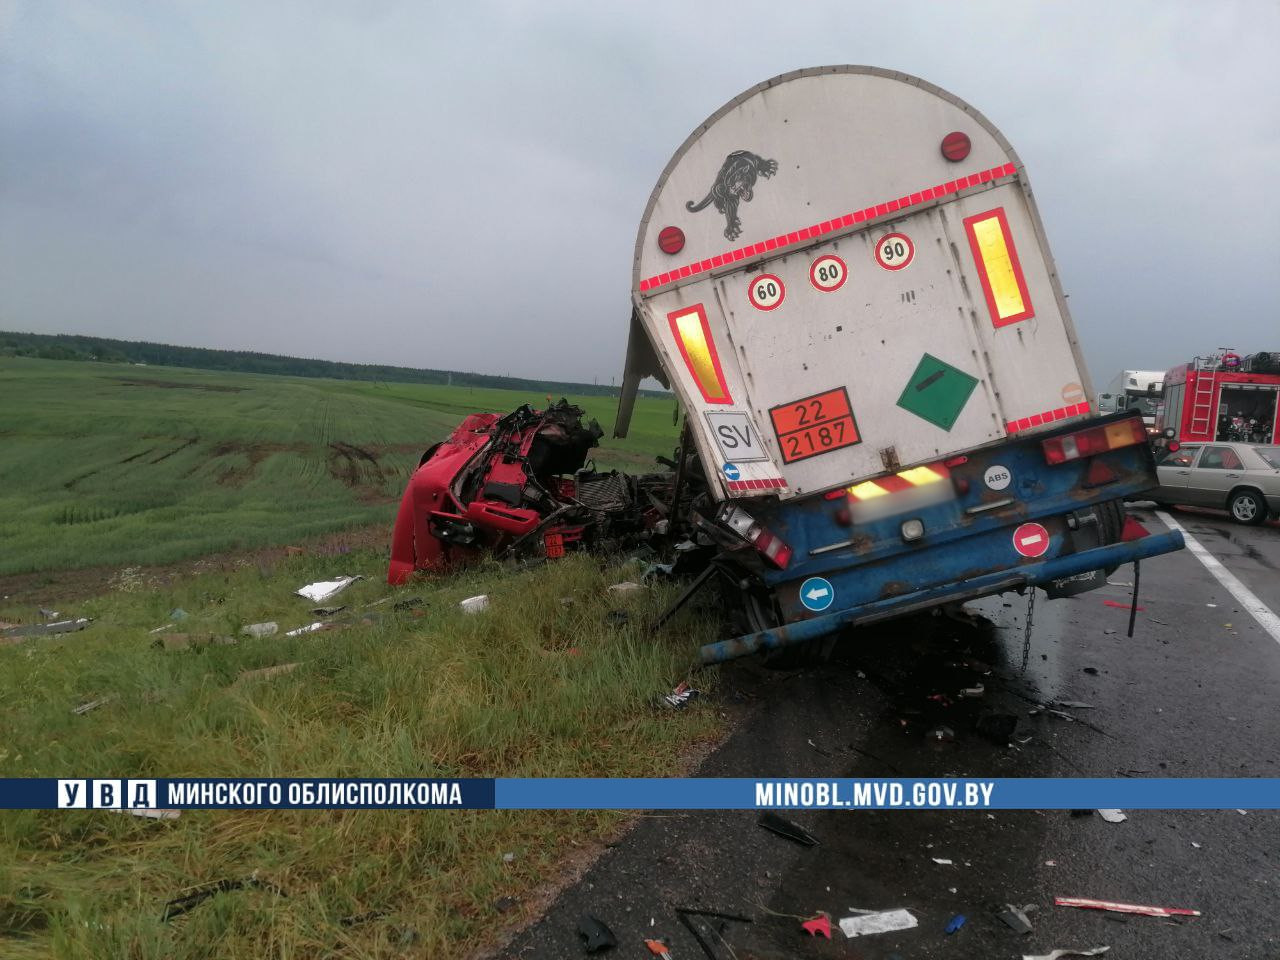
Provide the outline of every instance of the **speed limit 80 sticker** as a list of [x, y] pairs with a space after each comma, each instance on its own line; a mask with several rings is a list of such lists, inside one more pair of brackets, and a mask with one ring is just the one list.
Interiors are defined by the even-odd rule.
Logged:
[[817, 258], [812, 264], [810, 270], [810, 279], [813, 286], [823, 292], [833, 292], [841, 287], [847, 278], [847, 269], [845, 263], [840, 257], [828, 254]]
[[782, 281], [776, 275], [764, 274], [751, 281], [748, 290], [749, 299], [752, 305], [758, 309], [766, 311], [776, 309], [783, 301], [785, 297], [785, 288]]
[[875, 258], [882, 267], [889, 270], [900, 270], [906, 267], [914, 257], [914, 244], [905, 234], [897, 233], [891, 233], [880, 239], [877, 243], [875, 249]]

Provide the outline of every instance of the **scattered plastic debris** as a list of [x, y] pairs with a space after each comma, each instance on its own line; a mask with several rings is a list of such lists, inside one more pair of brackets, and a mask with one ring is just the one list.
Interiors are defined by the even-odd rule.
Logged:
[[1096, 709], [1095, 705], [1078, 701], [1057, 701], [1056, 705], [1060, 707], [1076, 709]]
[[963, 698], [979, 698], [983, 697], [985, 693], [985, 689], [983, 684], [979, 683], [971, 687], [963, 688], [959, 691], [959, 696]]
[[940, 743], [947, 742], [951, 742], [955, 740], [955, 734], [953, 729], [944, 725], [930, 729], [926, 735], [926, 739]]
[[321, 621], [316, 621], [301, 627], [288, 631], [283, 635], [286, 637], [293, 637], [322, 630], [326, 628], [327, 624]]
[[504, 863], [513, 863], [516, 858], [514, 852], [507, 852], [502, 854], [502, 858], [501, 858]]
[[589, 914], [583, 914], [579, 921], [577, 930], [579, 935], [583, 940], [583, 945], [587, 953], [594, 953], [615, 947], [617, 943], [615, 935], [602, 921]]
[[91, 618], [79, 618], [53, 622], [10, 627], [0, 631], [0, 637], [7, 639], [46, 635], [61, 634], [84, 630], [89, 624], [93, 622]]
[[1157, 917], [1184, 916], [1202, 916], [1201, 912], [1193, 909], [1151, 906], [1131, 904], [1085, 898], [1065, 897], [1055, 897], [1055, 905], [1061, 906], [1103, 910], [1113, 912], [1138, 914]]
[[1206, 607], [1212, 608], [1216, 608], [1218, 604], [1212, 603], [1206, 603]]
[[1033, 905], [1029, 904], [1019, 907], [1013, 904], [1005, 904], [1004, 908], [995, 915], [1016, 934], [1024, 935], [1032, 932], [1033, 926], [1027, 915]]
[[169, 619], [173, 621], [181, 621], [187, 619], [190, 615], [183, 609], [179, 607], [172, 610], [169, 615]]
[[318, 607], [311, 610], [311, 613], [316, 616], [326, 617], [335, 615], [340, 612], [347, 609], [346, 605], [338, 606]]
[[1099, 956], [1109, 951], [1110, 946], [1102, 946], [1090, 949], [1057, 949], [1048, 954], [1038, 955], [1023, 955], [1022, 960], [1058, 960], [1065, 957], [1086, 957]]
[[396, 611], [404, 611], [409, 610], [423, 606], [425, 602], [421, 596], [413, 596], [394, 602], [392, 609]]
[[825, 914], [820, 914], [810, 919], [802, 922], [801, 927], [812, 937], [820, 935], [829, 940], [831, 939], [831, 931], [830, 918]]
[[1135, 608], [1130, 604], [1128, 604], [1108, 599], [1103, 601], [1103, 604], [1108, 607], [1128, 610], [1131, 609], [1135, 609], [1140, 612], [1145, 612], [1145, 607], [1139, 605]]
[[957, 914], [951, 918], [944, 929], [945, 935], [952, 935], [959, 931], [964, 926], [967, 921], [967, 917], [962, 914]]
[[132, 808], [108, 808], [112, 812], [126, 814], [141, 818], [171, 820], [179, 818], [181, 813], [180, 809]]
[[240, 633], [243, 635], [255, 637], [268, 637], [274, 635], [279, 629], [278, 623], [274, 622], [265, 622], [247, 625], [241, 628]]
[[819, 841], [803, 827], [773, 812], [764, 812], [757, 821], [757, 825], [771, 832], [805, 846], [815, 846]]
[[490, 599], [487, 594], [484, 594], [464, 599], [459, 602], [459, 607], [465, 612], [469, 614], [475, 614], [489, 609], [490, 605]]
[[84, 703], [74, 708], [71, 712], [76, 715], [83, 715], [109, 702], [112, 698], [108, 696], [99, 699]]
[[1100, 809], [1096, 812], [1106, 821], [1110, 823], [1120, 823], [1128, 820], [1127, 816], [1122, 810], [1116, 809]]
[[868, 935], [892, 932], [914, 928], [918, 925], [917, 919], [906, 909], [892, 910], [847, 917], [839, 921], [840, 930], [849, 938]]
[[619, 595], [629, 595], [645, 590], [644, 586], [633, 581], [624, 581], [607, 587], [607, 592]]
[[156, 634], [175, 627], [175, 623], [171, 622], [156, 628], [149, 630], [149, 634]]
[[1091, 667], [1084, 667], [1083, 670], [1086, 674], [1093, 675], [1095, 676], [1099, 674], [1098, 668], [1089, 666]]
[[346, 576], [327, 581], [318, 581], [299, 588], [295, 593], [314, 603], [321, 603], [335, 596], [344, 590], [357, 580], [363, 579], [362, 575]]
[[259, 879], [256, 872], [245, 878], [222, 880], [192, 888], [191, 892], [167, 902], [160, 922], [166, 922], [189, 911], [201, 903], [219, 893], [245, 889], [264, 889], [280, 897], [288, 897], [283, 890], [272, 883]]
[[158, 646], [168, 651], [193, 649], [215, 645], [234, 645], [238, 642], [234, 637], [205, 634], [169, 633], [162, 636], [153, 641], [152, 646]]
[[515, 908], [519, 902], [518, 898], [510, 896], [503, 896], [494, 902], [493, 906], [496, 911], [500, 913], [506, 913]]
[[952, 859], [940, 858], [934, 857], [932, 861], [939, 865], [954, 865], [954, 861]]
[[700, 691], [691, 687], [687, 682], [683, 681], [673, 689], [672, 693], [662, 696], [661, 701], [667, 706], [673, 709], [683, 709], [693, 700], [700, 696]]
[[46, 622], [58, 620], [61, 615], [58, 611], [56, 611], [44, 608], [38, 608], [38, 613]]
[[1166, 622], [1155, 618], [1148, 618], [1148, 622], [1154, 623], [1160, 625], [1170, 625]]
[[665, 941], [654, 939], [645, 939], [644, 943], [651, 954], [663, 960], [672, 960], [672, 956]]

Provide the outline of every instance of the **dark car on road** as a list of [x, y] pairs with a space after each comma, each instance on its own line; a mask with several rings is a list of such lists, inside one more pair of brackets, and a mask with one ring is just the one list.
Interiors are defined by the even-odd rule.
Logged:
[[1280, 515], [1280, 446], [1239, 443], [1185, 444], [1167, 454], [1157, 465], [1159, 484], [1150, 497], [1161, 505], [1191, 505], [1227, 509], [1235, 521], [1247, 524], [1261, 524], [1270, 515]]

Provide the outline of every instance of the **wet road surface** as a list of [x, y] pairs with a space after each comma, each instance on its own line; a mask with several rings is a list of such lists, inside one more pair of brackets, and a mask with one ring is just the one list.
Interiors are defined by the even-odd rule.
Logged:
[[[1109, 945], [1111, 958], [1280, 958], [1280, 812], [1132, 810], [1123, 824], [1064, 811], [786, 811], [821, 841], [807, 849], [759, 828], [757, 812], [664, 812], [646, 817], [499, 954], [503, 957], [558, 958], [586, 956], [575, 929], [580, 914], [592, 913], [610, 926], [620, 942], [608, 957], [650, 957], [644, 938], [665, 938], [674, 960], [708, 956], [674, 913], [680, 907], [740, 915], [753, 921], [692, 920], [716, 958], [1001, 958]], [[935, 615], [881, 626], [841, 645], [831, 663], [790, 671], [769, 670], [752, 660], [725, 667], [718, 696], [725, 705], [744, 705], [742, 725], [697, 773], [702, 776], [900, 777], [1280, 777], [1280, 639], [1269, 634], [1189, 550], [1143, 563], [1136, 636], [1125, 637], [1129, 611], [1103, 602], [1129, 603], [1133, 568], [1117, 569], [1106, 588], [1064, 600], [1037, 599], [1026, 673], [1021, 672], [1027, 599], [1012, 595], [971, 604], [973, 621]], [[1273, 612], [1280, 612], [1280, 528], [1240, 526], [1211, 511], [1173, 510], [1170, 514]], [[911, 908], [919, 928], [848, 940], [836, 929], [831, 941], [808, 937], [798, 920], [825, 910], [835, 920], [855, 910]], [[1053, 896], [1073, 896], [1200, 909], [1200, 918], [1165, 919], [1053, 907]], [[1031, 934], [1016, 935], [992, 914], [1005, 903], [1036, 904]], [[1077, 721], [1036, 710], [1036, 703], [1067, 700], [1093, 706], [1063, 709]], [[1016, 716], [1017, 728], [1006, 741], [991, 731], [1001, 716]], [[1153, 533], [1166, 528], [1153, 510], [1133, 510]], [[957, 913], [969, 919], [954, 936], [943, 929]], [[982, 697], [958, 696], [980, 683]]]

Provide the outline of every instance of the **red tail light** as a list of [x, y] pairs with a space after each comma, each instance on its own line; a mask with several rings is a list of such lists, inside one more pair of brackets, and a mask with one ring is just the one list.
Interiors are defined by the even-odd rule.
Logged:
[[1085, 458], [1114, 449], [1147, 442], [1144, 424], [1136, 418], [1090, 428], [1042, 441], [1042, 447], [1047, 463], [1054, 465]]
[[758, 552], [779, 569], [786, 569], [792, 556], [792, 550], [784, 541], [769, 531], [742, 508], [726, 503], [719, 510], [717, 518], [722, 524], [753, 545]]

